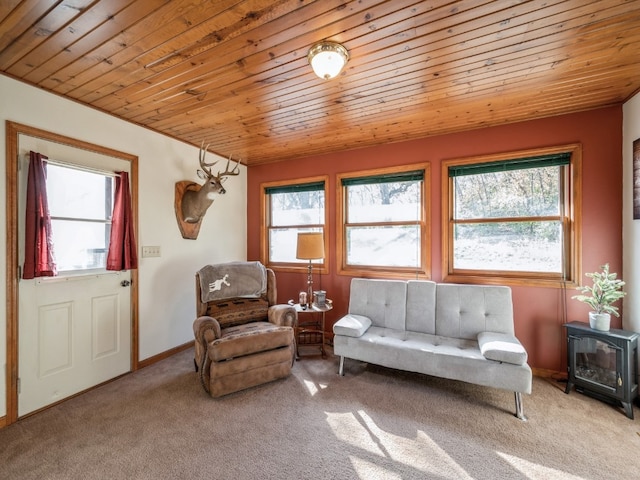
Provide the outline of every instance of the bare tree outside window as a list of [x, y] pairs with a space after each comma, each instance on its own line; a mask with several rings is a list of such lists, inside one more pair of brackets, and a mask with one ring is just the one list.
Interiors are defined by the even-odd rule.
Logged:
[[548, 167], [463, 176], [454, 178], [454, 269], [520, 271], [561, 273], [563, 269], [563, 239], [560, 189], [561, 169], [566, 167], [555, 166]]
[[395, 182], [347, 186], [347, 224], [346, 228], [347, 250], [347, 264], [352, 265], [361, 265], [418, 268], [420, 260], [421, 180]]

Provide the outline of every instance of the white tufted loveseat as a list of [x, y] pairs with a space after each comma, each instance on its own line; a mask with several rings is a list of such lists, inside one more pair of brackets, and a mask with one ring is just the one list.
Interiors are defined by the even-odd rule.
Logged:
[[334, 326], [334, 353], [340, 356], [339, 374], [344, 375], [344, 358], [354, 359], [387, 367], [508, 390], [515, 392], [516, 416], [522, 420], [527, 420], [523, 412], [522, 393], [531, 394], [532, 373], [527, 361], [527, 353], [514, 334], [513, 309], [510, 287], [449, 284], [426, 281], [375, 280], [355, 278], [351, 283], [349, 310]]

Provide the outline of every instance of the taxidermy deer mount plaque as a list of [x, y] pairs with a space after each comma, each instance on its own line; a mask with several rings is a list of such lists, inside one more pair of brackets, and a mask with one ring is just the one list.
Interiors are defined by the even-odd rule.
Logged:
[[213, 202], [216, 194], [225, 194], [226, 192], [222, 184], [227, 176], [234, 176], [239, 174], [239, 159], [231, 171], [229, 168], [231, 157], [227, 160], [227, 164], [224, 172], [219, 171], [217, 175], [212, 174], [211, 167], [218, 162], [206, 163], [205, 158], [209, 145], [204, 148], [204, 142], [199, 151], [199, 161], [201, 169], [197, 170], [198, 177], [206, 181], [201, 185], [190, 181], [175, 182], [175, 200], [174, 204], [177, 221], [183, 238], [188, 239], [197, 239], [202, 219], [209, 207]]

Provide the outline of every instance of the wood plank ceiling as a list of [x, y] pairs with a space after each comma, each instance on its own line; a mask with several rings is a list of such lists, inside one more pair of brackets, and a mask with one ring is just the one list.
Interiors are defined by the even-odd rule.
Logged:
[[[211, 143], [210, 151], [241, 158], [247, 166], [506, 123], [620, 104], [640, 89], [640, 0], [501, 0], [497, 1], [335, 0], [3, 0], [0, 4], [0, 70], [7, 75], [195, 145]], [[351, 59], [338, 79], [323, 81], [312, 73], [306, 57], [310, 46], [323, 39], [340, 42], [348, 49]]]

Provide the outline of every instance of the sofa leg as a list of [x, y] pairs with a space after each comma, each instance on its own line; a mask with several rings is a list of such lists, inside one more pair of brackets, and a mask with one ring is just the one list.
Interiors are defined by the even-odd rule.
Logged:
[[515, 416], [522, 421], [527, 421], [527, 419], [523, 412], [522, 396], [522, 392], [515, 392], [515, 399], [516, 411]]
[[344, 356], [340, 356], [339, 369], [339, 375], [344, 376]]

